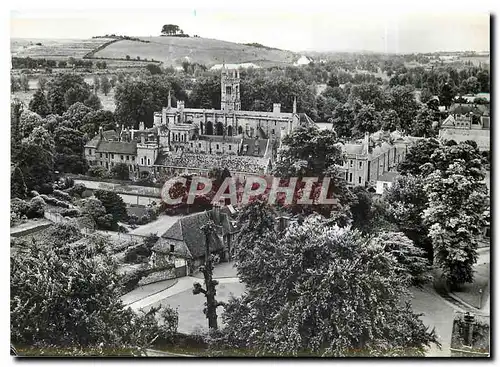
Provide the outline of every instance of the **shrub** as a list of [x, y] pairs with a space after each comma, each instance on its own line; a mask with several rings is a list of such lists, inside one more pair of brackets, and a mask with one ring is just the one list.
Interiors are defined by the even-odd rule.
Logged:
[[26, 215], [29, 210], [30, 205], [25, 201], [21, 199], [17, 198], [15, 198], [11, 200], [11, 212], [16, 214], [20, 216]]
[[53, 195], [57, 198], [68, 201], [71, 201], [71, 196], [67, 193], [57, 189], [53, 191]]
[[80, 210], [76, 208], [72, 208], [68, 209], [65, 209], [59, 213], [62, 214], [60, 215], [67, 217], [78, 217], [82, 214]]
[[121, 225], [119, 225], [118, 228], [118, 232], [121, 233], [128, 233], [128, 229], [125, 227]]
[[145, 244], [140, 244], [135, 246], [128, 249], [125, 255], [125, 261], [128, 263], [142, 263], [148, 261], [149, 257], [151, 256], [152, 252]]
[[128, 223], [131, 225], [136, 225], [138, 221], [138, 217], [134, 214], [130, 214], [132, 215], [129, 215]]
[[148, 215], [145, 214], [141, 216], [139, 224], [143, 225], [148, 223], [150, 219]]
[[38, 192], [42, 194], [46, 194], [46, 195], [54, 193], [53, 192], [53, 185], [51, 184], [45, 183], [38, 187]]
[[43, 217], [44, 215], [44, 210], [45, 204], [46, 204], [44, 200], [41, 196], [38, 196], [31, 199], [29, 204], [29, 208], [26, 214], [27, 218], [36, 218]]
[[77, 183], [72, 187], [66, 190], [66, 192], [70, 195], [74, 197], [82, 197], [86, 189], [86, 187], [85, 185], [81, 183]]
[[70, 208], [70, 204], [68, 203], [46, 195], [43, 195], [43, 194], [39, 196], [45, 201], [45, 203], [53, 205], [59, 207], [66, 208]]
[[140, 269], [135, 269], [130, 272], [125, 273], [121, 279], [121, 284], [123, 291], [123, 293], [127, 293], [133, 290], [137, 285], [146, 272], [146, 268], [138, 268]]
[[100, 166], [92, 166], [88, 169], [87, 174], [92, 177], [103, 178], [104, 178], [108, 177], [108, 173], [106, 169], [104, 167]]

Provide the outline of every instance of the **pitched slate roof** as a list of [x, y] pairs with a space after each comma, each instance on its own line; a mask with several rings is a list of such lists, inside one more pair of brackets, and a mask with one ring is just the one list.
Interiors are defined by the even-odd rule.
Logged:
[[87, 148], [96, 148], [98, 145], [100, 141], [100, 137], [101, 136], [97, 135], [96, 136], [86, 143], [85, 146]]
[[[193, 258], [201, 257], [205, 255], [205, 235], [201, 228], [206, 223], [208, 218], [206, 213], [202, 212], [203, 213], [197, 213], [180, 218], [177, 222], [168, 229], [161, 237], [164, 239], [182, 241], [186, 244]], [[211, 252], [221, 250], [223, 249], [223, 244], [220, 238], [217, 235], [213, 234], [210, 243], [210, 248]]]
[[[264, 157], [264, 156], [268, 142], [268, 139], [252, 139], [244, 138], [243, 141], [243, 146], [248, 145], [248, 149], [245, 153], [244, 149], [242, 152], [244, 155], [253, 156], [257, 156]], [[257, 147], [259, 147], [259, 151], [257, 155]]]
[[489, 107], [485, 105], [476, 105], [458, 104], [454, 104], [454, 105], [450, 107], [450, 113], [456, 115], [463, 115], [468, 114], [472, 112], [475, 115], [482, 115], [484, 112], [489, 111]]
[[97, 148], [97, 152], [101, 153], [111, 153], [126, 154], [137, 155], [137, 142], [111, 141], [101, 141]]
[[242, 139], [241, 137], [231, 136], [223, 135], [225, 136], [217, 135], [200, 135], [198, 140], [203, 140], [217, 142], [239, 143], [240, 143]]

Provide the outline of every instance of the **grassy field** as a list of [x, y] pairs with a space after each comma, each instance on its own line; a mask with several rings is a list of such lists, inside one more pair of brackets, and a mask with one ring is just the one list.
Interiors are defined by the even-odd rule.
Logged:
[[[62, 60], [66, 60], [68, 57], [81, 58], [91, 51], [107, 42], [111, 40], [103, 38], [95, 39], [19, 39], [13, 38], [11, 41], [11, 56], [20, 57], [43, 58]], [[41, 43], [41, 45], [37, 45], [37, 43]]]
[[97, 52], [94, 56], [106, 58], [121, 58], [125, 59], [128, 54], [132, 60], [137, 58], [162, 61], [166, 65], [180, 65], [184, 61], [197, 62], [208, 66], [224, 62], [233, 63], [253, 62], [260, 65], [261, 63], [290, 64], [298, 59], [298, 55], [289, 51], [260, 48], [229, 42], [212, 39], [200, 38], [154, 37], [141, 37], [141, 39], [149, 41], [148, 43], [126, 40], [122, 40], [114, 43]]

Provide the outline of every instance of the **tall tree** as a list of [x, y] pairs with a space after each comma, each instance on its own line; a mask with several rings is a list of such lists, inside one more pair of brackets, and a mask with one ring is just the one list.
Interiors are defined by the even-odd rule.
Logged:
[[163, 26], [161, 32], [164, 35], [176, 35], [180, 30], [179, 26], [178, 25], [170, 24], [166, 24], [164, 25]]
[[329, 120], [332, 124], [335, 131], [339, 137], [351, 137], [352, 133], [352, 129], [355, 113], [350, 104], [346, 103], [342, 104], [338, 104], [335, 108], [332, 114], [331, 120]]
[[27, 186], [26, 186], [23, 173], [19, 166], [20, 165], [15, 164], [11, 169], [11, 198], [21, 198], [21, 199], [25, 197], [27, 193]]
[[381, 123], [381, 127], [384, 131], [388, 131], [391, 132], [396, 130], [400, 130], [401, 124], [398, 114], [394, 110], [390, 109], [386, 109], [381, 112], [380, 117]]
[[29, 136], [22, 140], [18, 150], [12, 160], [18, 164], [22, 172], [28, 190], [38, 189], [42, 185], [52, 181], [54, 170], [54, 142], [52, 136], [41, 126], [35, 128]]
[[104, 206], [107, 213], [112, 215], [115, 221], [125, 221], [128, 217], [125, 204], [122, 198], [116, 193], [111, 191], [101, 190], [97, 190], [94, 194], [96, 198], [100, 200]]
[[65, 126], [61, 126], [56, 128], [54, 132], [55, 152], [55, 168], [60, 172], [83, 174], [87, 172], [88, 164], [84, 155], [84, 142], [83, 133], [77, 130]]
[[37, 127], [41, 127], [43, 123], [41, 116], [36, 113], [29, 110], [23, 110], [20, 116], [19, 127], [19, 135], [21, 138], [25, 138], [29, 136], [33, 131]]
[[20, 90], [21, 88], [19, 78], [17, 78], [12, 75], [11, 76], [11, 93], [13, 93]]
[[38, 80], [38, 85], [39, 89], [45, 91], [48, 81], [48, 79], [46, 77], [42, 76], [40, 76]]
[[367, 105], [363, 104], [356, 113], [355, 118], [355, 122], [353, 127], [354, 135], [357, 137], [362, 137], [365, 132], [373, 133], [379, 130], [381, 126], [380, 119], [380, 113], [376, 111], [373, 104]]
[[437, 123], [438, 118], [433, 110], [424, 105], [419, 109], [414, 121], [414, 122], [409, 129], [409, 133], [413, 136], [424, 137], [432, 137], [436, 135], [436, 129]]
[[434, 332], [429, 332], [417, 315], [412, 312], [410, 304], [402, 305], [401, 298], [406, 292], [411, 279], [408, 274], [399, 272], [397, 260], [377, 241], [366, 241], [358, 232], [327, 226], [319, 216], [310, 216], [300, 225], [292, 225], [281, 238], [261, 237], [254, 245], [256, 249], [244, 261], [253, 266], [238, 267], [239, 276], [243, 279], [249, 277], [257, 282], [247, 282], [247, 291], [242, 297], [230, 300], [223, 315], [226, 326], [222, 331], [224, 344], [247, 349], [258, 355], [320, 355], [324, 356], [399, 355], [423, 355], [427, 346], [437, 342]]
[[96, 74], [93, 79], [93, 90], [94, 94], [97, 94], [101, 86], [101, 83], [99, 78]]
[[51, 110], [51, 113], [61, 115], [72, 105], [76, 102], [84, 102], [89, 96], [91, 94], [89, 86], [80, 75], [67, 73], [59, 74], [48, 83], [47, 95], [49, 106]]
[[22, 256], [11, 256], [11, 340], [15, 346], [35, 348], [40, 355], [50, 355], [54, 353], [62, 355], [99, 355], [111, 353], [130, 355], [134, 349], [150, 347], [155, 341], [164, 341], [170, 338], [176, 331], [178, 320], [176, 312], [168, 307], [161, 313], [160, 323], [155, 318], [158, 308], [143, 314], [136, 314], [129, 308], [125, 308], [120, 299], [121, 291], [121, 278], [117, 270], [117, 263], [107, 251], [109, 245], [104, 238], [96, 237], [82, 246], [68, 246], [68, 236], [62, 245], [57, 247], [50, 244], [36, 241], [27, 246]]
[[411, 285], [414, 286], [420, 287], [429, 282], [433, 278], [430, 274], [431, 268], [428, 261], [425, 257], [425, 251], [414, 245], [413, 241], [400, 232], [379, 232], [371, 241], [378, 243], [383, 247], [385, 251], [393, 255], [400, 266], [395, 270], [404, 276], [409, 276]]
[[88, 98], [84, 100], [84, 104], [90, 108], [94, 110], [99, 110], [103, 108], [100, 98], [95, 94], [90, 94]]
[[50, 110], [46, 96], [42, 88], [39, 88], [35, 93], [32, 98], [29, 104], [29, 109], [42, 117], [46, 117], [50, 112]]
[[[283, 139], [284, 148], [280, 153], [280, 157], [273, 170], [274, 175], [285, 180], [295, 177], [299, 179], [295, 195], [294, 204], [287, 207], [294, 213], [310, 214], [312, 210], [333, 219], [340, 225], [346, 225], [350, 219], [349, 207], [352, 199], [352, 195], [347, 188], [345, 179], [338, 167], [344, 163], [344, 156], [338, 141], [335, 131], [329, 130], [320, 130], [311, 126], [297, 128]], [[306, 182], [301, 180], [306, 177], [318, 177], [318, 184], [314, 184], [311, 191], [313, 202], [310, 206], [297, 204]], [[322, 204], [317, 201], [319, 197], [322, 182], [325, 177], [330, 178], [329, 188], [325, 188], [328, 199], [335, 199], [335, 204]]]
[[22, 74], [20, 78], [20, 84], [21, 88], [24, 92], [28, 92], [30, 88], [29, 87], [29, 79], [27, 75], [26, 74]]
[[447, 108], [449, 108], [453, 101], [456, 95], [456, 88], [448, 82], [443, 84], [440, 90], [439, 96], [439, 100], [441, 104], [445, 106]]
[[433, 252], [432, 241], [430, 240], [427, 226], [423, 224], [422, 213], [427, 207], [427, 196], [424, 187], [424, 183], [421, 177], [409, 174], [404, 176], [399, 176], [391, 186], [385, 190], [382, 198], [385, 204], [383, 215], [409, 238], [420, 248], [424, 250], [428, 259], [433, 262]]
[[389, 90], [389, 96], [390, 98], [389, 103], [392, 109], [395, 110], [399, 117], [401, 124], [402, 130], [408, 130], [413, 120], [417, 113], [418, 105], [414, 95], [415, 89], [412, 85], [406, 85], [404, 86], [395, 86]]
[[422, 168], [425, 175], [424, 188], [428, 197], [428, 207], [423, 214], [424, 223], [429, 227], [429, 236], [433, 241], [435, 262], [443, 270], [443, 274], [450, 286], [456, 289], [464, 283], [469, 283], [473, 281], [473, 266], [477, 260], [477, 238], [486, 223], [486, 218], [489, 211], [489, 201], [486, 185], [483, 180], [485, 176], [481, 164], [481, 158], [477, 149], [465, 143], [455, 145], [439, 147], [431, 157], [431, 161]]
[[430, 161], [430, 157], [434, 152], [440, 145], [439, 141], [430, 137], [429, 139], [425, 139], [419, 140], [410, 148], [404, 160], [399, 164], [398, 169], [403, 175], [407, 174], [420, 175], [422, 172], [420, 167], [426, 163]]
[[111, 84], [108, 77], [104, 75], [104, 76], [101, 77], [101, 89], [106, 97], [111, 89]]

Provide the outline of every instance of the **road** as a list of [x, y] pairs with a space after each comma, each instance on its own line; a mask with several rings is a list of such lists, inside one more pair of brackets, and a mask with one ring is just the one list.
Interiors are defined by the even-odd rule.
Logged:
[[137, 235], [147, 236], [152, 233], [156, 233], [159, 237], [168, 230], [178, 219], [182, 217], [181, 215], [174, 216], [160, 215], [156, 220], [146, 224], [140, 226], [133, 230], [128, 233], [132, 234]]

